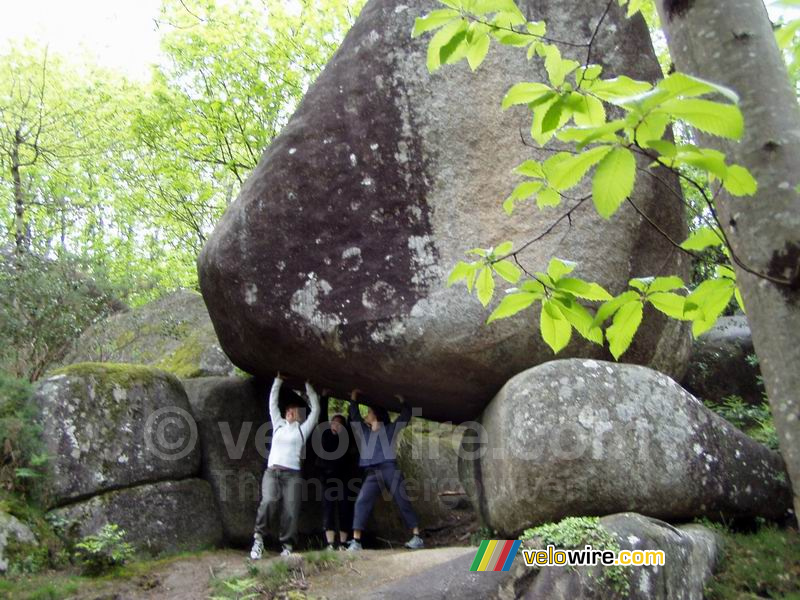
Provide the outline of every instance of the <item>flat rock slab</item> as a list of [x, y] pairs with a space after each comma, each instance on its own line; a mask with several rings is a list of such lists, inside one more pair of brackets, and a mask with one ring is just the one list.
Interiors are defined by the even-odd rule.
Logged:
[[[711, 578], [720, 554], [720, 539], [713, 531], [700, 525], [693, 524], [676, 527], [664, 522], [633, 513], [622, 513], [601, 518], [600, 525], [615, 537], [621, 550], [663, 550], [665, 557], [664, 566], [637, 566], [620, 569], [621, 580], [616, 583], [605, 575], [609, 572], [603, 567], [570, 567], [550, 566], [542, 568], [532, 577], [533, 568], [526, 566], [520, 552], [511, 569], [511, 577], [497, 596], [502, 599], [549, 600], [604, 600], [608, 598], [625, 598], [631, 600], [703, 600], [705, 586]], [[534, 543], [533, 548], [542, 548]]]
[[752, 439], [707, 408], [667, 376], [641, 366], [577, 359], [554, 361], [532, 368], [511, 379], [483, 413], [479, 435], [464, 433], [459, 469], [464, 484], [483, 520], [491, 528], [515, 536], [528, 527], [570, 516], [593, 516], [632, 511], [666, 520], [686, 521], [698, 517], [720, 518], [753, 517], [783, 519], [791, 505], [791, 495], [782, 457]]
[[[484, 64], [474, 75], [464, 63], [429, 74], [426, 67], [428, 35], [411, 40], [413, 20], [441, 6], [431, 0], [370, 0], [331, 61], [269, 148], [211, 235], [198, 260], [199, 283], [222, 347], [237, 367], [267, 378], [277, 370], [314, 380], [344, 396], [358, 386], [378, 404], [397, 409], [394, 393], [401, 393], [429, 419], [462, 421], [475, 417], [510, 376], [553, 357], [537, 330], [538, 314], [533, 310], [485, 327], [488, 311], [461, 286], [446, 287], [447, 272], [474, 246], [491, 247], [509, 238], [518, 246], [545, 232], [568, 207], [544, 211], [526, 205], [510, 220], [500, 207], [519, 179], [511, 171], [526, 159], [550, 156], [520, 138], [531, 127], [528, 108], [501, 111], [500, 101], [514, 82], [547, 80], [542, 61], [528, 61], [520, 49], [493, 47]], [[596, 280], [617, 294], [631, 277], [686, 273], [686, 259], [626, 204], [611, 220], [601, 219], [588, 201], [519, 258], [529, 271], [544, 270], [552, 255], [579, 263], [575, 274]], [[627, 18], [613, 2], [591, 53], [609, 78], [622, 73], [652, 82], [662, 76], [642, 17]], [[681, 376], [690, 346], [686, 327], [650, 310], [625, 359]], [[531, 18], [547, 20], [549, 34], [561, 39], [588, 40], [608, 1], [565, 0], [556, 4], [524, 0], [519, 5]], [[652, 178], [640, 178], [632, 197], [639, 207], [677, 240], [686, 236], [682, 204], [664, 201], [667, 194]], [[607, 351], [575, 335], [562, 356], [608, 357]], [[576, 199], [590, 192], [586, 183], [569, 192]], [[565, 54], [584, 62], [585, 49]]]
[[39, 408], [44, 442], [50, 459], [46, 484], [50, 506], [59, 505], [110, 490], [153, 481], [185, 478], [198, 473], [200, 468], [200, 449], [195, 426], [184, 389], [176, 377], [163, 371], [146, 366], [104, 363], [82, 363], [68, 367], [38, 383], [34, 398]]
[[74, 504], [53, 510], [48, 513], [59, 521], [64, 536], [74, 541], [88, 535], [96, 534], [108, 523], [116, 524], [126, 531], [126, 539], [137, 551], [155, 556], [167, 552], [203, 549], [219, 545], [222, 541], [222, 527], [211, 487], [206, 481], [198, 479], [187, 479], [180, 481], [167, 481], [108, 492]]

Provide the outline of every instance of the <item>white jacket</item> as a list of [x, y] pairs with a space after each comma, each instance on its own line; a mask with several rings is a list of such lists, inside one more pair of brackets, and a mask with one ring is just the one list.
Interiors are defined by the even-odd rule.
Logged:
[[289, 469], [300, 470], [301, 466], [301, 457], [305, 442], [311, 434], [318, 420], [320, 409], [318, 395], [310, 384], [306, 382], [306, 390], [311, 406], [311, 412], [302, 424], [298, 422], [290, 423], [281, 416], [278, 401], [282, 380], [275, 377], [269, 399], [269, 413], [273, 428], [271, 448], [268, 459], [268, 467], [281, 466]]

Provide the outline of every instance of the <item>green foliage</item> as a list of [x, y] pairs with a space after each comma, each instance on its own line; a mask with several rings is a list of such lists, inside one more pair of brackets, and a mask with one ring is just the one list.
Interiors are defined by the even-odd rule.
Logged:
[[[428, 67], [431, 71], [466, 58], [474, 71], [481, 64], [491, 42], [527, 49], [527, 58], [543, 60], [548, 82], [516, 82], [501, 101], [502, 109], [524, 104], [532, 111], [530, 136], [543, 147], [553, 138], [574, 148], [555, 152], [544, 161], [526, 160], [514, 170], [524, 178], [503, 202], [503, 208], [510, 216], [520, 202], [535, 200], [541, 210], [559, 206], [569, 191], [591, 178], [591, 198], [598, 215], [611, 219], [634, 190], [637, 173], [660, 165], [687, 180], [687, 171], [697, 174], [703, 183], [690, 180], [709, 206], [699, 210], [697, 228], [680, 246], [688, 252], [714, 251], [721, 262], [691, 290], [677, 277], [645, 277], [632, 280], [629, 289], [613, 299], [600, 285], [575, 278], [563, 279], [575, 265], [553, 257], [547, 273], [525, 274], [511, 262], [528, 244], [513, 253], [510, 241], [490, 249], [475, 248], [467, 253], [482, 257], [475, 262], [459, 262], [451, 272], [447, 285], [463, 280], [484, 306], [489, 306], [495, 291], [494, 274], [513, 285], [488, 318], [489, 323], [515, 314], [540, 302], [539, 327], [544, 340], [556, 354], [569, 344], [573, 329], [586, 339], [602, 345], [606, 340], [616, 360], [628, 349], [644, 317], [646, 304], [674, 319], [691, 321], [696, 337], [710, 328], [734, 298], [744, 311], [726, 239], [717, 225], [706, 225], [711, 215], [714, 221], [713, 198], [705, 186], [716, 182], [733, 196], [750, 196], [757, 192], [757, 182], [743, 166], [728, 163], [723, 152], [686, 143], [675, 143], [668, 134], [671, 125], [734, 140], [742, 138], [744, 124], [736, 93], [720, 85], [680, 72], [671, 73], [655, 85], [623, 76], [604, 78], [602, 66], [563, 57], [557, 43], [546, 37], [546, 23], [528, 22], [512, 0], [441, 0], [446, 7], [416, 20], [412, 36], [434, 32], [428, 47]], [[640, 11], [653, 18], [652, 3], [641, 0], [619, 1], [628, 7], [628, 17]], [[585, 301], [604, 301], [592, 315]]]
[[[594, 549], [602, 550], [619, 551], [621, 547], [615, 536], [601, 525], [599, 517], [568, 517], [556, 523], [547, 523], [534, 528], [525, 530], [519, 538], [521, 540], [532, 540], [535, 547], [543, 548], [549, 545], [565, 549], [583, 548], [588, 544]], [[616, 593], [626, 594], [630, 588], [629, 577], [630, 567], [616, 566], [602, 567], [602, 581], [613, 589]]]
[[260, 597], [259, 584], [258, 580], [254, 578], [232, 578], [225, 580], [221, 580], [216, 587], [221, 587], [225, 591], [221, 594], [210, 596], [210, 600], [249, 600]]
[[0, 368], [31, 381], [38, 379], [46, 367], [62, 358], [72, 342], [90, 325], [108, 315], [118, 304], [113, 286], [96, 271], [94, 277], [85, 276], [86, 263], [67, 256], [51, 259], [40, 258], [32, 253], [2, 261], [0, 265], [0, 287], [4, 293], [0, 295]]
[[0, 450], [2, 457], [0, 468], [0, 488], [31, 496], [38, 496], [37, 480], [41, 477], [48, 458], [44, 452], [44, 446], [41, 437], [41, 429], [37, 419], [38, 412], [32, 401], [32, 386], [25, 380], [14, 378], [0, 371]]
[[706, 586], [705, 597], [711, 600], [720, 600], [732, 598], [748, 599], [765, 598], [783, 598], [787, 599], [800, 597], [800, 539], [797, 532], [791, 529], [782, 530], [774, 526], [764, 526], [754, 533], [734, 533], [718, 529], [717, 533], [723, 537], [723, 545], [721, 559], [712, 581]]
[[102, 574], [114, 567], [122, 565], [129, 561], [134, 555], [133, 547], [124, 540], [126, 532], [117, 525], [108, 523], [95, 535], [85, 536], [81, 541], [75, 544], [75, 557], [81, 565], [85, 574], [93, 576]]
[[704, 400], [705, 405], [757, 441], [764, 444], [774, 450], [778, 450], [778, 437], [775, 429], [769, 404], [765, 401], [757, 405], [745, 403], [741, 397], [733, 395], [723, 398], [721, 402], [716, 402], [708, 400]]

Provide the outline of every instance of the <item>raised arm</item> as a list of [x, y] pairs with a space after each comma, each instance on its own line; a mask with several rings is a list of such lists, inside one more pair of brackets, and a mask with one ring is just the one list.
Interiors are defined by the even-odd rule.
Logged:
[[359, 392], [358, 390], [353, 390], [351, 394], [348, 414], [350, 423], [361, 423], [362, 421], [361, 415], [358, 408], [357, 399]]
[[405, 401], [404, 397], [398, 394], [394, 396], [401, 402], [401, 411], [397, 418], [396, 418], [394, 422], [396, 431], [406, 426], [410, 422], [411, 416], [412, 411], [410, 406]]
[[269, 398], [269, 413], [273, 428], [276, 428], [283, 419], [281, 416], [278, 402], [281, 386], [283, 382], [279, 372], [274, 379]]
[[308, 417], [300, 427], [305, 439], [308, 439], [317, 423], [320, 415], [320, 406], [319, 397], [309, 381], [306, 381], [306, 391], [311, 407], [311, 411]]

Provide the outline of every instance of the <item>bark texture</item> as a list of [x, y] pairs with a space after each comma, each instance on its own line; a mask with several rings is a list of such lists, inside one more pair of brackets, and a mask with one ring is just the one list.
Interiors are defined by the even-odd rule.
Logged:
[[735, 254], [747, 268], [790, 283], [782, 285], [751, 274], [739, 264], [735, 267], [752, 330], [754, 346], [758, 356], [780, 441], [780, 448], [793, 484], [795, 513], [800, 509], [800, 346], [800, 199], [795, 189], [800, 181], [800, 112], [762, 0], [696, 0], [690, 1], [658, 0], [657, 5], [664, 27], [670, 52], [677, 69], [730, 87], [740, 95], [746, 130], [741, 143], [730, 143], [714, 138], [700, 139], [703, 143], [726, 152], [729, 160], [747, 166], [759, 183], [758, 193], [752, 197], [736, 198], [720, 194], [717, 204], [721, 225]]

